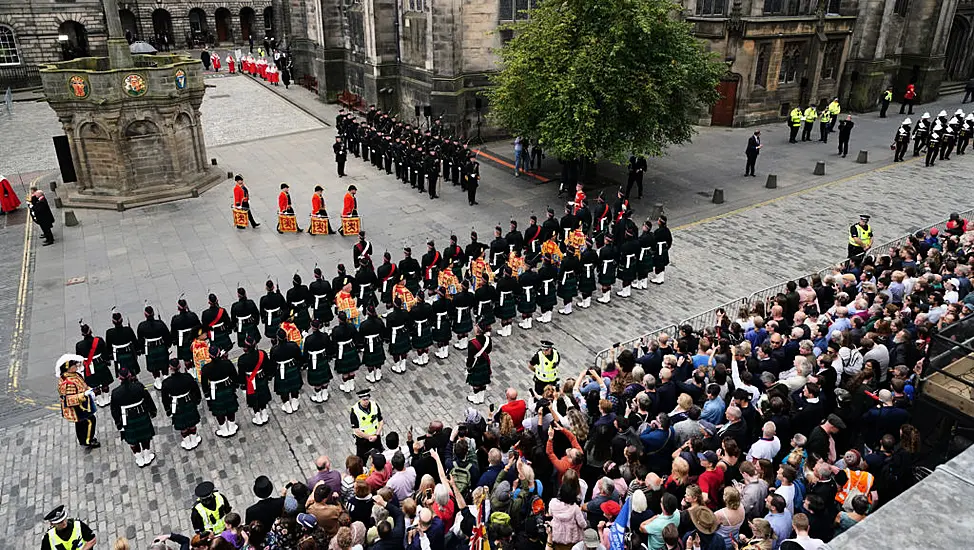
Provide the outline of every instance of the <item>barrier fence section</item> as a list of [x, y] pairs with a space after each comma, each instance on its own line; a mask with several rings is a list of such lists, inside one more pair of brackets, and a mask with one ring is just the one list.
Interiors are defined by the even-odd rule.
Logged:
[[[675, 325], [668, 325], [620, 343], [620, 349], [630, 349], [643, 340], [652, 339], [665, 332], [675, 337], [679, 327], [689, 325], [696, 331], [701, 331], [718, 325], [717, 312], [721, 310], [733, 320], [737, 318], [740, 307], [750, 308], [754, 303], [761, 301], [768, 305], [781, 293], [786, 293], [788, 281], [796, 281], [804, 276], [810, 280], [814, 273], [783, 281], [767, 288], [758, 291], [748, 296], [733, 300], [686, 319]], [[892, 249], [905, 243], [918, 231], [928, 232], [935, 227], [941, 232], [945, 231], [949, 218], [931, 225], [914, 230], [897, 238], [872, 246], [867, 257], [877, 258], [888, 254]], [[815, 273], [822, 278], [848, 267], [849, 259], [842, 259]], [[595, 367], [601, 369], [605, 364], [612, 348], [606, 348], [595, 355]], [[971, 220], [974, 215], [974, 208], [959, 213], [961, 219]]]

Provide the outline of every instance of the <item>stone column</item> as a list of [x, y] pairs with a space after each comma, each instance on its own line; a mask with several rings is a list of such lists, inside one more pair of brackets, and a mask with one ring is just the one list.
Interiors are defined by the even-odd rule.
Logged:
[[112, 69], [120, 69], [134, 66], [128, 43], [124, 36], [120, 19], [117, 0], [102, 0], [108, 32], [108, 49], [110, 65]]

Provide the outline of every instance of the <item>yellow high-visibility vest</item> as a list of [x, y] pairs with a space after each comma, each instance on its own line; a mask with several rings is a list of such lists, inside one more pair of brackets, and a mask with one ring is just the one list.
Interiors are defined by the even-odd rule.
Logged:
[[67, 539], [61, 539], [57, 532], [56, 528], [52, 527], [47, 534], [49, 544], [52, 549], [59, 549], [64, 548], [73, 549], [81, 546], [83, 542], [82, 538], [81, 521], [74, 521], [72, 531], [70, 535]]
[[805, 122], [814, 123], [818, 115], [816, 110], [814, 107], [810, 107], [804, 111]]
[[553, 350], [553, 355], [549, 359], [542, 350], [538, 352], [538, 363], [535, 368], [535, 376], [539, 381], [547, 383], [554, 382], [557, 378], [557, 365], [559, 361], [559, 356], [557, 350]]
[[215, 504], [213, 509], [209, 509], [201, 502], [197, 503], [194, 509], [201, 516], [203, 523], [204, 531], [208, 531], [212, 533], [222, 533], [225, 528], [224, 518], [219, 515], [219, 511], [223, 506], [225, 501], [223, 496], [219, 492], [213, 493]]
[[797, 126], [801, 123], [802, 113], [800, 109], [796, 107], [792, 110], [790, 115], [792, 124]]
[[360, 430], [367, 435], [371, 436], [376, 434], [378, 430], [378, 422], [376, 418], [378, 414], [377, 408], [375, 402], [370, 402], [369, 407], [369, 411], [364, 411], [359, 407], [357, 402], [352, 408], [353, 412], [355, 413], [358, 420]]
[[[871, 243], [873, 232], [870, 226], [867, 225], [864, 229], [860, 224], [856, 224], [853, 226], [857, 232], [857, 236], [862, 243], [862, 247], [868, 247]], [[856, 246], [860, 246], [855, 242], [855, 238], [850, 233], [849, 244]]]

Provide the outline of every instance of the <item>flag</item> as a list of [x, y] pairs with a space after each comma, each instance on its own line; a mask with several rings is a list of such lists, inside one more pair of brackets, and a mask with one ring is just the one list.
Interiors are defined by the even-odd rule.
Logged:
[[610, 546], [609, 550], [625, 550], [625, 533], [629, 526], [629, 521], [631, 513], [631, 498], [626, 500], [617, 517], [610, 529], [609, 536], [609, 542]]

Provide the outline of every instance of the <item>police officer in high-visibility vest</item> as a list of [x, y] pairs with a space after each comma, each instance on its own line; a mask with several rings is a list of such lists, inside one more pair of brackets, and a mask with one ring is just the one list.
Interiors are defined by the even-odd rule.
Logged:
[[827, 143], [828, 135], [831, 130], [832, 119], [833, 115], [829, 108], [825, 108], [820, 115], [820, 137], [819, 141]]
[[883, 93], [881, 101], [880, 118], [886, 118], [888, 108], [891, 102], [893, 96], [892, 87], [888, 87]]
[[50, 523], [51, 527], [45, 534], [41, 542], [41, 550], [89, 550], [96, 545], [96, 536], [90, 527], [80, 520], [67, 518], [64, 505], [59, 505], [43, 518]]
[[381, 452], [383, 448], [381, 437], [383, 422], [381, 411], [377, 403], [370, 400], [370, 389], [363, 389], [356, 392], [359, 400], [350, 410], [350, 421], [356, 444], [356, 455], [365, 461], [373, 451]]
[[232, 509], [230, 503], [220, 492], [216, 491], [213, 482], [205, 481], [196, 486], [195, 492], [197, 501], [192, 510], [191, 519], [194, 530], [198, 533], [209, 532], [217, 535], [223, 532], [225, 528], [224, 518]]
[[557, 386], [558, 382], [558, 369], [560, 357], [552, 342], [547, 340], [541, 340], [542, 348], [530, 359], [530, 366], [534, 373], [534, 393], [538, 396], [542, 395], [546, 386], [550, 385]]
[[796, 139], [803, 120], [802, 110], [797, 106], [791, 110], [789, 119], [790, 135], [789, 143], [797, 143]]
[[861, 262], [866, 251], [870, 249], [873, 238], [873, 230], [869, 224], [870, 216], [866, 215], [860, 215], [860, 219], [858, 223], [850, 226], [848, 250], [848, 258], [856, 262]]
[[811, 140], [811, 134], [818, 116], [817, 110], [814, 104], [809, 104], [808, 108], [804, 112], [804, 123], [801, 140], [803, 142]]

